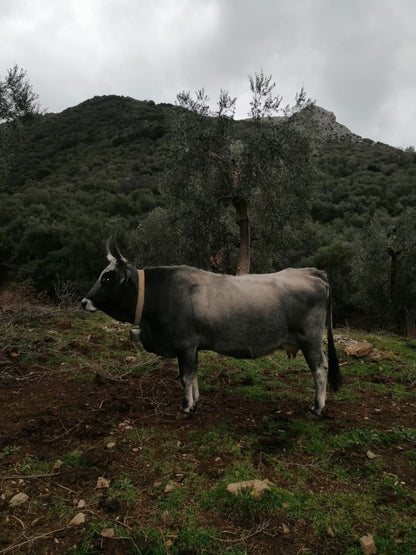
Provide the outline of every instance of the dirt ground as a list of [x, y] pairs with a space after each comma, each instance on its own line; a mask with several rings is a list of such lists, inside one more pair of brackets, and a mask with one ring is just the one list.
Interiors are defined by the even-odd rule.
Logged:
[[[286, 447], [264, 432], [263, 419], [272, 416], [283, 429], [288, 421], [314, 418], [308, 414], [306, 401], [290, 400], [260, 402], [232, 393], [232, 380], [224, 375], [224, 389], [203, 393], [199, 409], [190, 420], [177, 420], [177, 413], [181, 392], [176, 365], [161, 359], [159, 367], [147, 373], [115, 380], [97, 374], [93, 381], [83, 381], [62, 371], [59, 366], [25, 365], [10, 351], [3, 359], [4, 376], [0, 383], [0, 452], [10, 446], [19, 445], [19, 451], [0, 458], [0, 519], [0, 553], [65, 553], [82, 541], [82, 527], [63, 525], [61, 515], [40, 510], [39, 500], [43, 502], [61, 497], [75, 507], [79, 500], [94, 497], [97, 501], [82, 512], [109, 522], [118, 523], [128, 530], [140, 521], [155, 495], [154, 484], [160, 477], [150, 464], [138, 466], [137, 452], [141, 445], [133, 445], [127, 430], [138, 427], [158, 428], [173, 434], [184, 447], [178, 451], [178, 457], [187, 458], [186, 439], [189, 430], [206, 430], [226, 420], [232, 422], [241, 436], [253, 431], [259, 433], [258, 464], [265, 464], [261, 454], [281, 451]], [[381, 398], [363, 395], [360, 402], [328, 401], [328, 427], [335, 432], [362, 426], [363, 419], [370, 418], [378, 429], [409, 428], [409, 415], [416, 415], [416, 401], [411, 399], [398, 402], [392, 397]], [[293, 540], [281, 533], [281, 524], [270, 520], [263, 535], [260, 530], [253, 532], [253, 545], [247, 536], [246, 547], [254, 553], [296, 553], [303, 543], [292, 544]], [[124, 470], [137, 473], [135, 484], [143, 493], [140, 503], [133, 508], [110, 498], [107, 490], [96, 490], [97, 479], [100, 475], [110, 481], [115, 480]], [[37, 461], [55, 461], [74, 451], [82, 451], [84, 465], [37, 472], [23, 476], [17, 465], [25, 456]], [[410, 487], [416, 488], [416, 476], [411, 465], [398, 466], [396, 446], [385, 448], [381, 455], [387, 460], [392, 474], [397, 475]], [[221, 468], [227, 461], [216, 461], [214, 456], [193, 456], [193, 461], [198, 473], [215, 481], [221, 474]], [[96, 538], [96, 552], [132, 553], [132, 544]], [[294, 535], [305, 537], [305, 545], [313, 545], [313, 532], [307, 523], [287, 522]], [[22, 491], [29, 496], [29, 501], [14, 511], [10, 511], [9, 502], [11, 494]], [[343, 462], [350, 468], [362, 464], [362, 460], [353, 453]], [[158, 457], [164, 457], [164, 446], [152, 444]], [[142, 552], [151, 552], [150, 545], [134, 546]], [[111, 435], [116, 446], [109, 449], [105, 440]], [[335, 539], [326, 551], [338, 552]], [[74, 356], [85, 347], [81, 343], [74, 346]], [[238, 527], [238, 522], [230, 517], [229, 529]], [[318, 489], [327, 485], [316, 482], [310, 486]], [[394, 492], [386, 491], [386, 499]]]

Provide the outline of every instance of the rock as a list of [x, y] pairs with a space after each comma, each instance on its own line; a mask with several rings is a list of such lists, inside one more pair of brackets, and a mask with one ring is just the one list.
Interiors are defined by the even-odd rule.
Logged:
[[106, 528], [101, 531], [101, 536], [109, 538], [114, 538], [115, 534], [114, 533], [114, 529], [112, 528]]
[[361, 342], [354, 343], [345, 347], [345, 353], [352, 356], [359, 357], [363, 357], [368, 355], [372, 352], [373, 348], [373, 346], [369, 343], [365, 341]]
[[58, 470], [62, 467], [63, 463], [64, 462], [59, 459], [57, 460], [56, 461], [53, 466], [53, 470]]
[[367, 535], [360, 538], [360, 543], [361, 547], [366, 555], [374, 555], [377, 553], [377, 549], [372, 535], [371, 534], [367, 534]]
[[237, 495], [239, 491], [247, 489], [252, 489], [251, 493], [257, 500], [261, 497], [266, 490], [270, 491], [269, 484], [272, 484], [267, 480], [261, 480], [255, 479], [251, 480], [228, 484], [227, 490], [234, 495]]
[[72, 526], [78, 526], [84, 523], [85, 523], [86, 518], [84, 513], [80, 512], [70, 521], [69, 525]]
[[380, 457], [374, 453], [370, 450], [368, 450], [366, 454], [367, 458], [372, 460], [378, 458], [376, 457]]
[[109, 449], [109, 450], [114, 448], [116, 444], [115, 442], [109, 442], [108, 444], [107, 442], [106, 448]]
[[165, 486], [164, 493], [170, 493], [174, 491], [174, 490], [178, 488], [179, 484], [175, 483], [169, 483]]
[[96, 489], [104, 489], [109, 488], [109, 481], [107, 480], [103, 477], [98, 477], [97, 482]]
[[28, 495], [22, 492], [19, 492], [19, 493], [13, 496], [9, 503], [10, 507], [16, 507], [21, 505], [28, 501], [29, 497]]
[[290, 532], [290, 531], [289, 527], [285, 524], [283, 522], [282, 527], [283, 534], [289, 534]]
[[77, 505], [77, 508], [80, 509], [84, 509], [86, 507], [86, 503], [84, 499], [80, 499]]

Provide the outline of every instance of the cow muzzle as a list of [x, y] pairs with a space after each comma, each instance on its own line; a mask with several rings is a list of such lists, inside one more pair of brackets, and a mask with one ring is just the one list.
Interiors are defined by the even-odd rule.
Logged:
[[98, 310], [94, 305], [91, 300], [87, 298], [83, 298], [81, 302], [81, 305], [83, 308], [85, 310], [92, 313], [97, 311]]

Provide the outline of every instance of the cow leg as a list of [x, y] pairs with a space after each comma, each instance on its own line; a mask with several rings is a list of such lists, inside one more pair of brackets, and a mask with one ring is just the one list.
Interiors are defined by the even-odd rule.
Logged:
[[327, 377], [328, 369], [326, 359], [321, 347], [321, 341], [319, 347], [307, 348], [302, 348], [303, 353], [313, 376], [315, 387], [315, 402], [311, 409], [314, 414], [320, 416], [325, 407], [326, 397]]
[[186, 414], [190, 414], [196, 407], [196, 403], [199, 398], [198, 378], [197, 374], [198, 354], [196, 350], [189, 350], [179, 355], [178, 360], [180, 377], [183, 388], [183, 397], [181, 411]]

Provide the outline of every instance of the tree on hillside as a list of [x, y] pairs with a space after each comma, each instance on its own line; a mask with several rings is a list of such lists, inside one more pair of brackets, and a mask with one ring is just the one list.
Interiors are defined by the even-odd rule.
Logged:
[[[220, 268], [226, 252], [233, 241], [229, 221], [226, 216], [227, 207], [231, 206], [239, 229], [237, 275], [250, 272], [252, 237], [257, 242], [274, 246], [287, 221], [292, 220], [305, 211], [313, 175], [314, 157], [313, 124], [309, 116], [312, 103], [303, 90], [297, 95], [295, 105], [280, 109], [282, 98], [274, 94], [275, 83], [262, 72], [249, 79], [251, 98], [249, 118], [237, 130], [234, 119], [236, 99], [231, 97], [227, 91], [221, 91], [216, 112], [210, 110], [204, 89], [199, 90], [194, 97], [188, 92], [177, 94], [177, 103], [180, 107], [174, 140], [172, 144], [167, 184], [182, 232], [196, 248], [211, 248], [210, 258], [212, 266]], [[251, 228], [251, 221], [255, 222], [254, 237]], [[283, 117], [273, 118], [279, 112]]]
[[8, 69], [5, 78], [0, 83], [0, 123], [9, 122], [15, 122], [22, 118], [28, 118], [40, 113], [40, 106], [38, 100], [38, 96], [33, 90], [32, 86], [28, 81], [26, 72], [15, 64], [13, 67]]
[[354, 277], [357, 293], [357, 305], [366, 312], [371, 311], [379, 320], [380, 326], [392, 326], [403, 335], [409, 337], [416, 337], [416, 286], [414, 278], [416, 271], [416, 209], [412, 208], [406, 210], [387, 225], [381, 221], [375, 221], [364, 232], [353, 263], [355, 271]]
[[37, 115], [41, 113], [38, 96], [33, 90], [32, 86], [27, 78], [26, 72], [15, 64], [12, 68], [8, 69], [5, 77], [0, 82], [0, 184], [6, 177], [15, 155], [16, 151], [21, 145], [21, 128], [32, 120]]

